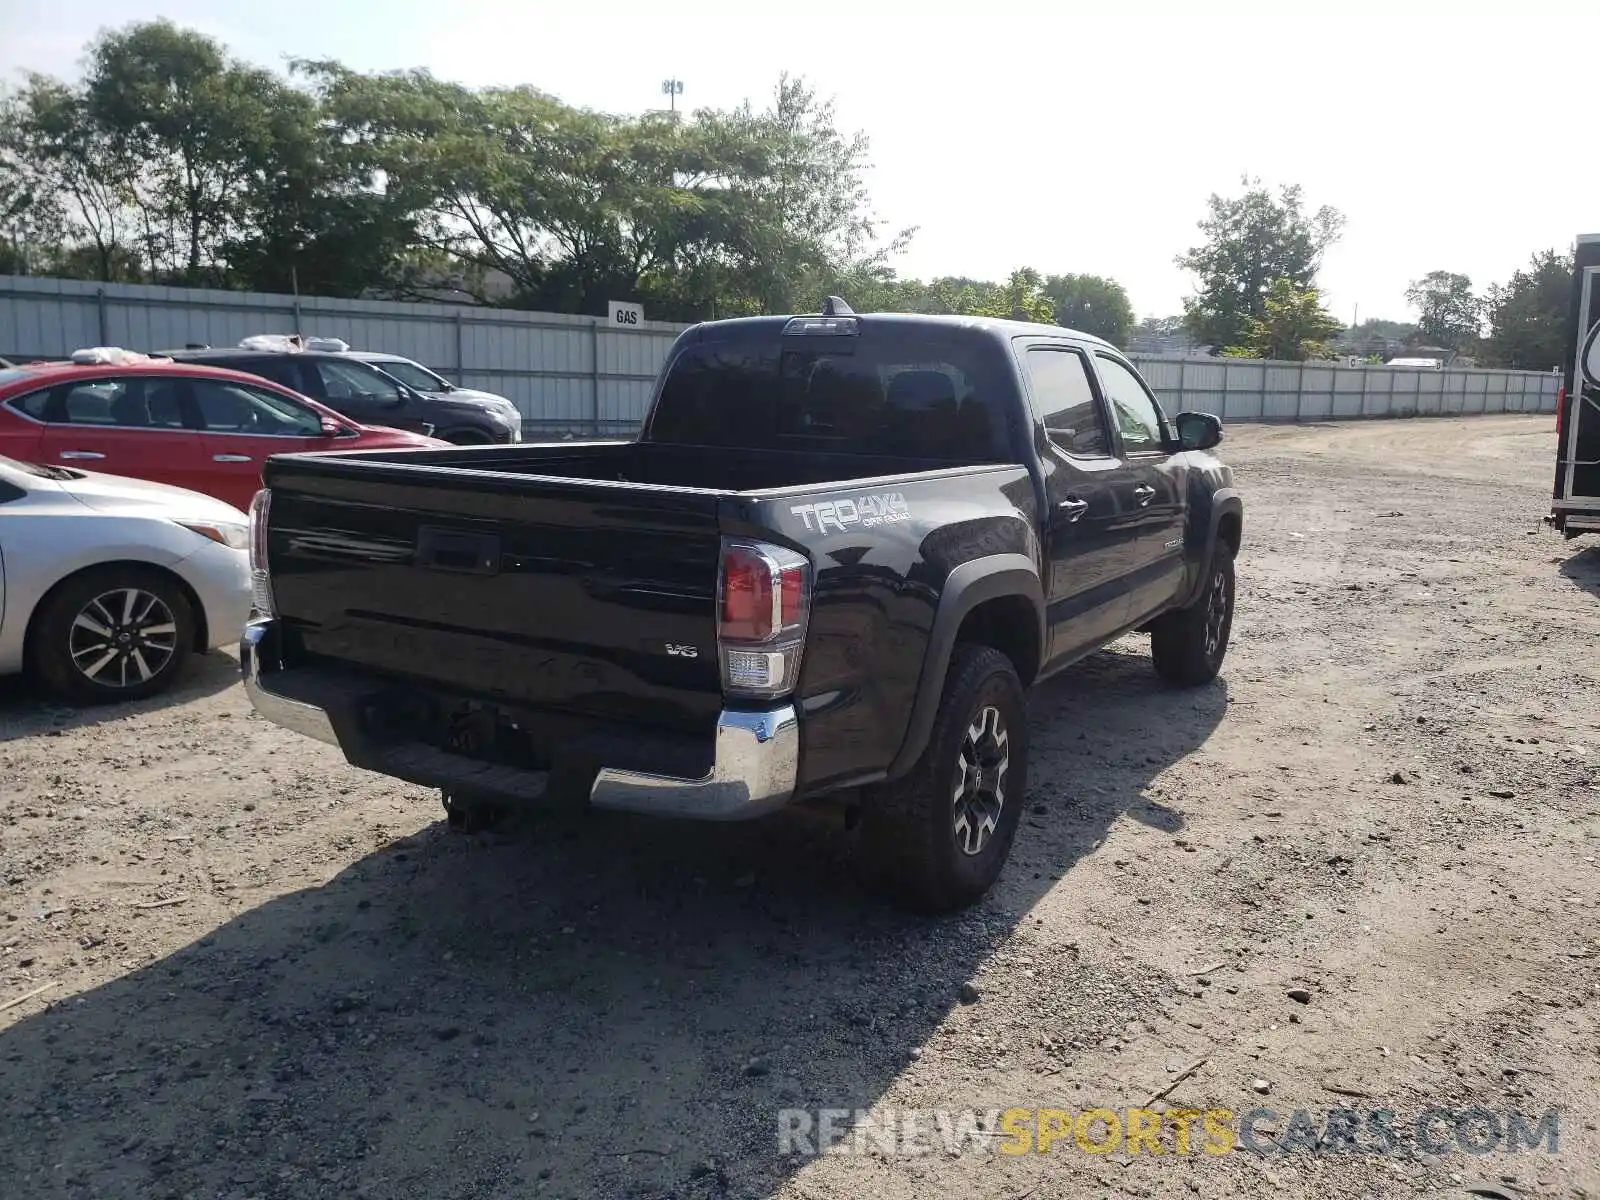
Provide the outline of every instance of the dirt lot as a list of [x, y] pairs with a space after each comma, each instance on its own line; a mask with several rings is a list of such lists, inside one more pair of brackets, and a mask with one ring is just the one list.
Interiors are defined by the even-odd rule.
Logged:
[[[13, 686], [0, 700], [0, 1190], [8, 1197], [970, 1197], [1531, 1195], [1600, 1196], [1600, 716], [1594, 648], [1600, 627], [1600, 554], [1543, 530], [1553, 433], [1549, 417], [1229, 430], [1247, 509], [1238, 614], [1224, 681], [1190, 694], [1159, 686], [1137, 642], [1101, 654], [1037, 690], [1031, 810], [997, 893], [964, 917], [930, 922], [887, 911], [853, 884], [846, 837], [806, 822], [712, 829], [617, 818], [484, 839], [446, 834], [434, 795], [347, 768], [334, 752], [253, 718], [226, 657], [203, 662], [168, 702], [115, 713], [46, 711]], [[1277, 1111], [1256, 1126], [1257, 1143], [1292, 1139], [1294, 1111], [1393, 1109], [1402, 1131], [1425, 1108], [1560, 1113], [1559, 1152], [1464, 1154], [1441, 1124], [1439, 1152], [1257, 1154], [1188, 1152], [1087, 1154], [1068, 1137], [1045, 1155], [996, 1153], [999, 1138], [923, 1155], [777, 1153], [779, 1109], [968, 1110], [1139, 1106], [1177, 1080], [1165, 1106]]]

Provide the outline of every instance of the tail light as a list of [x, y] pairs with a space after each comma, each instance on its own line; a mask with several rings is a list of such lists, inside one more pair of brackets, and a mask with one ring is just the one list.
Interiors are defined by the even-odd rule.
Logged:
[[724, 691], [730, 695], [752, 698], [775, 698], [793, 691], [798, 679], [811, 598], [811, 565], [805, 557], [782, 547], [755, 541], [724, 540], [719, 587], [719, 653]]
[[249, 566], [251, 578], [253, 607], [263, 616], [273, 616], [274, 608], [267, 552], [267, 531], [271, 497], [271, 490], [263, 489], [255, 493], [249, 509]]
[[1556, 429], [1558, 436], [1558, 441], [1564, 434], [1566, 415], [1566, 391], [1564, 381], [1558, 388], [1556, 395], [1556, 414], [1557, 418]]

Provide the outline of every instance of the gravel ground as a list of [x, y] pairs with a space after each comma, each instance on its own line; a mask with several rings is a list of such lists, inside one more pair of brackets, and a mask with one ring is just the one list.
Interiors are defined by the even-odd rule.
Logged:
[[[434, 795], [346, 767], [334, 752], [253, 718], [225, 654], [200, 661], [174, 696], [111, 713], [47, 710], [13, 684], [0, 697], [0, 1190], [8, 1197], [923, 1197], [1600, 1195], [1600, 873], [1600, 723], [1591, 640], [1600, 629], [1600, 553], [1543, 530], [1553, 437], [1549, 418], [1494, 417], [1230, 430], [1225, 446], [1248, 504], [1234, 643], [1221, 682], [1191, 693], [1161, 687], [1136, 639], [1100, 654], [1036, 690], [1031, 807], [1001, 886], [969, 914], [931, 922], [885, 910], [854, 883], [847, 837], [807, 819], [713, 829], [610, 816], [483, 838], [447, 834]], [[1007, 1155], [981, 1137], [960, 1152], [779, 1154], [778, 1111], [1139, 1107], [1162, 1091], [1157, 1108], [1275, 1109], [1256, 1137], [1293, 1142], [1295, 1109], [1322, 1129], [1329, 1109], [1393, 1109], [1399, 1129], [1428, 1107], [1560, 1114], [1559, 1149], [1468, 1155], [1452, 1143], [1357, 1155], [1314, 1133], [1285, 1154], [1180, 1152], [1168, 1123], [1164, 1153], [1086, 1153], [1069, 1137], [1044, 1154]]]

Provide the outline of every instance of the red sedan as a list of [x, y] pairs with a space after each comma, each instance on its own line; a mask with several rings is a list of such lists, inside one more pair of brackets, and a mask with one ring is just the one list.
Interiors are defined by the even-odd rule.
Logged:
[[210, 495], [246, 511], [258, 487], [263, 459], [272, 454], [310, 451], [444, 447], [444, 442], [412, 432], [361, 425], [303, 396], [255, 376], [229, 370], [114, 352], [87, 356], [112, 361], [48, 362], [0, 369], [0, 455], [25, 462], [68, 466], [179, 486]]

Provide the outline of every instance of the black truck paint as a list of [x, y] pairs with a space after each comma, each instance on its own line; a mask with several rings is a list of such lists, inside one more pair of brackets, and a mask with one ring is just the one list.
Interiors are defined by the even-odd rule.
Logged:
[[[790, 744], [792, 776], [773, 796], [738, 781], [711, 811], [667, 798], [661, 810], [688, 816], [750, 817], [792, 800], [851, 795], [870, 817], [874, 796], [911, 778], [948, 747], [931, 747], [954, 662], [976, 644], [999, 650], [1024, 688], [1135, 628], [1176, 645], [1212, 602], [1221, 642], [1190, 683], [1213, 676], [1224, 652], [1243, 509], [1228, 468], [1206, 450], [1222, 435], [1213, 416], [1179, 417], [1187, 450], [1131, 367], [1109, 344], [1063, 329], [992, 320], [852, 314], [853, 334], [793, 334], [789, 317], [703, 323], [682, 333], [662, 371], [638, 440], [272, 457], [265, 466], [266, 517], [258, 497], [255, 557], [270, 569], [270, 619], [253, 622], [241, 650], [252, 697], [267, 716], [340, 745], [351, 762], [465, 797], [528, 797], [559, 784], [582, 795], [619, 771], [634, 783], [707, 780], [722, 770], [716, 759]], [[725, 682], [719, 633], [720, 555], [743, 538], [808, 563], [809, 596], [798, 680], [783, 696], [742, 699]], [[1114, 399], [1137, 385], [1155, 415], [1160, 445]], [[1000, 869], [997, 861], [981, 880], [927, 899], [944, 906], [971, 901]], [[616, 806], [653, 809], [650, 793], [624, 790]], [[1082, 381], [1047, 395], [1046, 383], [1082, 366]]]
[[1600, 233], [1578, 237], [1574, 250], [1574, 273], [1567, 321], [1557, 422], [1557, 456], [1551, 512], [1546, 520], [1569, 539], [1584, 533], [1600, 532]]

